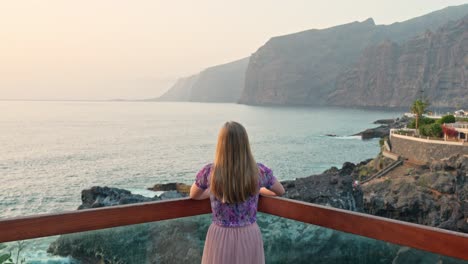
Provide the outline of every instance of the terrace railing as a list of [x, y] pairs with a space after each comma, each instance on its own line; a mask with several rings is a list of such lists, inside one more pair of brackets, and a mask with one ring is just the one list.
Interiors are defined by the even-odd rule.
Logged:
[[[262, 196], [259, 201], [259, 211], [268, 214], [330, 229], [405, 246], [463, 260], [468, 260], [468, 234], [454, 232], [360, 213], [323, 206], [284, 198]], [[0, 220], [0, 243], [50, 236], [125, 226], [165, 220], [207, 214], [211, 212], [210, 204], [208, 200], [197, 201], [186, 198], [181, 199], [117, 206], [68, 212], [38, 215]], [[289, 232], [287, 229], [280, 232]]]

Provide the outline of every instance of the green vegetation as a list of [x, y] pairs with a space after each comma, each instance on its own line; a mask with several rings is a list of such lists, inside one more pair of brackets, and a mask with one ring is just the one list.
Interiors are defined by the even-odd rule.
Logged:
[[[427, 125], [435, 123], [437, 121], [434, 119], [425, 117], [421, 117], [419, 120], [419, 126]], [[408, 126], [408, 128], [416, 129], [416, 119], [413, 119]]]
[[426, 125], [422, 125], [419, 129], [419, 133], [423, 136], [430, 137], [434, 137], [439, 138], [443, 136], [443, 132], [442, 127], [439, 123], [434, 123], [432, 124]]
[[7, 246], [3, 244], [0, 244], [0, 264], [22, 264], [26, 263], [26, 262], [25, 258], [20, 258], [22, 252], [26, 246], [25, 242], [23, 241], [18, 241], [16, 247], [15, 245], [16, 250], [16, 254], [13, 254], [11, 250], [9, 253], [4, 253], [1, 251], [7, 248]]
[[460, 121], [453, 115], [445, 115], [440, 119], [436, 120], [431, 118], [421, 116], [418, 121], [417, 117], [411, 121], [408, 126], [408, 128], [412, 128], [413, 129], [417, 128], [417, 123], [419, 123], [418, 126], [418, 130], [420, 135], [427, 137], [434, 137], [439, 138], [443, 136], [443, 131], [442, 124], [453, 123], [457, 121]]
[[456, 121], [461, 122], [468, 122], [468, 118], [458, 117], [457, 116]]
[[386, 136], [382, 138], [379, 140], [379, 143], [380, 147], [383, 147], [385, 143], [385, 141], [388, 141], [388, 136]]
[[441, 118], [442, 119], [437, 120], [438, 125], [439, 124], [450, 123], [455, 123], [456, 121], [456, 119], [454, 115], [446, 115]]
[[416, 119], [415, 127], [416, 129], [419, 128], [419, 120], [422, 116], [427, 110], [427, 108], [429, 105], [429, 103], [419, 99], [415, 101], [411, 107], [411, 111], [414, 115], [415, 113], [415, 121]]
[[[0, 264], [9, 264], [13, 263], [13, 262], [12, 258], [11, 253], [4, 253], [0, 252]], [[6, 248], [6, 246], [2, 244], [0, 244], [0, 251]]]

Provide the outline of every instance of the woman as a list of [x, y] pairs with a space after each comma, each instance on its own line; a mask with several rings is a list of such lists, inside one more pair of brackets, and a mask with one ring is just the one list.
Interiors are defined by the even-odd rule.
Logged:
[[262, 237], [256, 221], [256, 217], [259, 194], [270, 195], [280, 195], [284, 194], [284, 188], [277, 180], [270, 169], [262, 164], [256, 162], [251, 152], [247, 133], [244, 127], [238, 123], [230, 121], [224, 124], [219, 133], [214, 163], [204, 166], [198, 173], [190, 191], [190, 198], [195, 199], [203, 199], [210, 198], [212, 210], [212, 223], [208, 230], [203, 253], [202, 263], [223, 263], [256, 264], [265, 262]]

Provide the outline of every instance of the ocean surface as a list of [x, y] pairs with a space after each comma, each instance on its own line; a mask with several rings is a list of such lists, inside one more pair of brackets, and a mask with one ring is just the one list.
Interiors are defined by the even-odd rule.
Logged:
[[[273, 169], [276, 176], [281, 180], [303, 177], [322, 172], [332, 166], [340, 167], [345, 161], [358, 162], [375, 156], [379, 151], [378, 140], [363, 141], [358, 137], [352, 135], [370, 127], [375, 127], [373, 120], [400, 117], [403, 112], [395, 112], [332, 108], [283, 107], [262, 107], [233, 104], [196, 103], [116, 102], [59, 102], [37, 101], [0, 101], [0, 218], [74, 210], [80, 205], [81, 190], [95, 186], [108, 186], [128, 189], [133, 192], [150, 196], [155, 194], [145, 189], [157, 183], [178, 182], [192, 183], [197, 170], [213, 159], [218, 130], [225, 121], [234, 120], [242, 123], [248, 131], [255, 158]], [[45, 251], [36, 257], [46, 259]], [[336, 133], [337, 137], [325, 136]]]

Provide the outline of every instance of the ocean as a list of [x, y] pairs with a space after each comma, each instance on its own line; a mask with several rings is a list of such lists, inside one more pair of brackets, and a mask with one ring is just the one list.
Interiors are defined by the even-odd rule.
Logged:
[[[20, 101], [0, 101], [0, 218], [5, 218], [45, 213], [75, 210], [80, 204], [81, 190], [95, 186], [107, 186], [127, 189], [135, 193], [151, 196], [155, 194], [145, 189], [157, 183], [180, 182], [191, 184], [198, 170], [213, 159], [218, 130], [225, 121], [232, 120], [242, 123], [247, 129], [256, 160], [271, 167], [279, 180], [288, 180], [320, 173], [332, 166], [340, 167], [346, 161], [357, 162], [373, 157], [379, 152], [378, 139], [363, 141], [358, 137], [352, 135], [368, 128], [377, 126], [372, 122], [379, 119], [400, 117], [403, 112], [332, 108], [290, 107], [264, 107], [233, 104], [205, 103], [121, 102]], [[29, 260], [38, 259], [36, 263], [60, 263], [66, 260], [58, 259], [54, 262], [45, 253], [45, 242], [40, 242], [35, 249], [29, 248], [26, 253]], [[331, 138], [326, 134], [337, 134]]]

